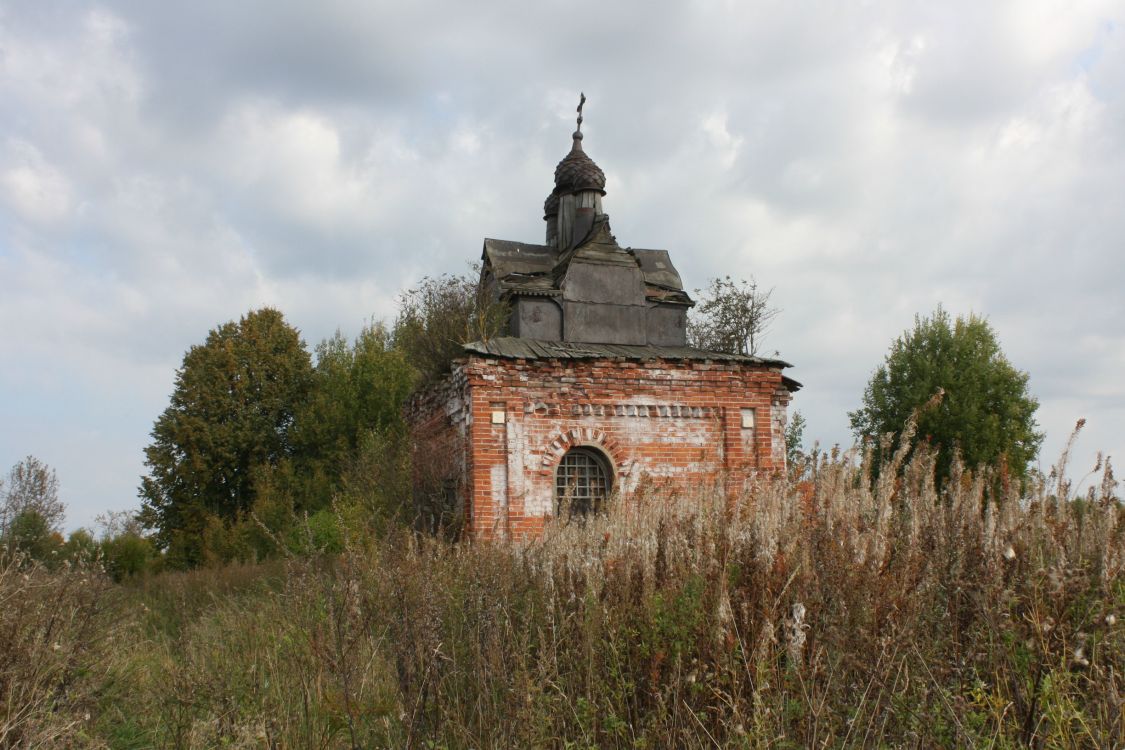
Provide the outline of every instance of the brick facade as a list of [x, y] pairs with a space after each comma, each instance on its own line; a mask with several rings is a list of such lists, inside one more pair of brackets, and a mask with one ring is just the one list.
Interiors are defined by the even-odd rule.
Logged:
[[611, 467], [615, 501], [629, 497], [641, 484], [688, 490], [719, 481], [734, 498], [753, 474], [785, 468], [784, 425], [790, 395], [778, 367], [746, 362], [659, 359], [632, 361], [615, 358], [579, 360], [493, 358], [474, 355], [456, 364], [450, 377], [413, 398], [408, 415], [414, 430], [415, 482], [426, 506], [443, 505], [462, 521], [465, 534], [477, 539], [516, 539], [538, 534], [556, 514], [555, 472], [564, 454], [574, 446], [587, 446], [604, 455]]

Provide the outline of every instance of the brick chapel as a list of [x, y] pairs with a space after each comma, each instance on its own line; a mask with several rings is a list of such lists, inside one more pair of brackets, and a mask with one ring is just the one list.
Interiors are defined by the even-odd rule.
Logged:
[[506, 335], [465, 345], [464, 354], [444, 380], [416, 395], [408, 410], [413, 433], [416, 494], [439, 498], [446, 520], [453, 518], [463, 534], [476, 539], [518, 539], [539, 534], [547, 523], [599, 511], [630, 496], [641, 485], [687, 490], [718, 482], [734, 498], [756, 473], [784, 469], [786, 409], [799, 384], [781, 373], [789, 365], [781, 360], [695, 349], [687, 345], [687, 311], [693, 304], [667, 251], [619, 246], [603, 208], [606, 175], [584, 151], [581, 106], [571, 148], [555, 169], [554, 186], [544, 205], [545, 244], [484, 239], [480, 285], [485, 292], [508, 303], [511, 313]]

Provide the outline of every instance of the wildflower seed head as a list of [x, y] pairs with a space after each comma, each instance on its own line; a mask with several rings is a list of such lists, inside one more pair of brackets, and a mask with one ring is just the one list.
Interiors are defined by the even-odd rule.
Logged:
[[1015, 560], [1016, 556], [1016, 553], [1013, 546], [1009, 544], [1005, 549], [1003, 553], [1003, 556], [1006, 560], [1011, 561]]
[[1117, 620], [1116, 616], [1112, 613], [1110, 613], [1105, 616], [1104, 621], [1108, 626], [1112, 627], [1116, 624]]

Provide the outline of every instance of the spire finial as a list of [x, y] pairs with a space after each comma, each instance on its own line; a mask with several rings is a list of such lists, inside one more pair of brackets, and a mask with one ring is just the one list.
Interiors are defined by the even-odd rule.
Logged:
[[577, 128], [573, 136], [576, 140], [582, 140], [581, 126], [583, 121], [582, 111], [586, 98], [583, 92], [580, 92], [580, 101], [577, 110], [578, 115], [577, 118]]

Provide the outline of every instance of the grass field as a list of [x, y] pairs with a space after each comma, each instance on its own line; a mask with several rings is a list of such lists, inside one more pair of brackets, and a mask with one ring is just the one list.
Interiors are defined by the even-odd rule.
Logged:
[[867, 465], [851, 456], [821, 457], [799, 480], [765, 479], [733, 506], [707, 487], [690, 496], [643, 495], [586, 524], [554, 525], [544, 539], [527, 544], [453, 545], [399, 531], [376, 538], [353, 532], [341, 554], [156, 575], [117, 586], [92, 569], [48, 572], [9, 560], [0, 571], [0, 747], [551, 748], [1056, 747], [1125, 747], [1125, 514], [1111, 477], [1077, 499], [1059, 476], [1040, 478], [1022, 492], [993, 475], [956, 474], [940, 494], [934, 488], [932, 459], [922, 452], [904, 467], [888, 466], [873, 483]]

